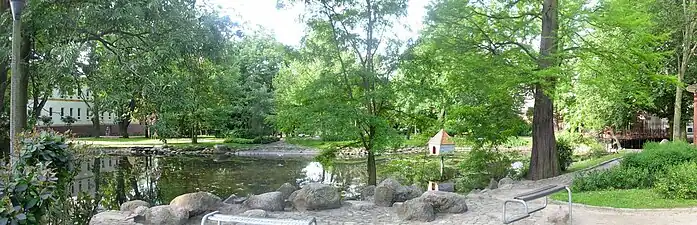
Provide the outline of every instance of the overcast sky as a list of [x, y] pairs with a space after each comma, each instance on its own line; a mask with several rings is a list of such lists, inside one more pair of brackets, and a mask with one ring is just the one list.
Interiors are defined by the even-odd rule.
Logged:
[[[259, 25], [273, 32], [277, 40], [285, 44], [294, 46], [298, 46], [305, 30], [305, 26], [298, 20], [299, 16], [304, 10], [301, 4], [293, 8], [276, 9], [277, 0], [207, 0], [211, 3], [221, 7], [223, 13], [232, 17], [240, 19], [250, 25]], [[405, 21], [411, 30], [400, 27], [395, 29], [395, 33], [401, 38], [405, 40], [409, 38], [416, 38], [418, 32], [422, 27], [422, 22], [426, 12], [425, 8], [430, 0], [409, 0], [408, 15]]]

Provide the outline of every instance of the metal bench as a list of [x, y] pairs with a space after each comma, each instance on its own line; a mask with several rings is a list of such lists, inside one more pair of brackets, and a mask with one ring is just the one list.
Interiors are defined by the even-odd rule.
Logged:
[[[569, 218], [569, 224], [571, 224], [572, 206], [572, 197], [571, 190], [566, 186], [550, 185], [541, 188], [520, 194], [514, 197], [514, 199], [506, 200], [503, 205], [503, 224], [509, 224], [515, 222], [528, 217], [533, 213], [541, 210], [547, 207], [547, 200], [548, 196], [557, 192], [564, 190], [566, 190], [568, 194]], [[507, 203], [519, 203], [523, 205], [525, 210], [525, 214], [511, 218], [509, 221], [506, 216]], [[527, 201], [530, 201], [541, 198], [545, 197], [544, 198], [544, 205], [540, 207], [529, 210]]]
[[253, 225], [317, 225], [316, 219], [313, 217], [312, 219], [304, 220], [277, 219], [265, 218], [254, 218], [250, 217], [236, 216], [221, 214], [217, 211], [204, 215], [201, 221], [201, 225], [205, 225], [206, 221], [210, 221], [217, 222], [218, 225], [223, 224], [220, 222], [230, 222], [246, 224]]

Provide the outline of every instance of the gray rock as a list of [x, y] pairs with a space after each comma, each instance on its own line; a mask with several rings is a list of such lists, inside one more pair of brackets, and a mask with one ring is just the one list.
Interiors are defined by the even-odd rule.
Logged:
[[250, 209], [241, 204], [228, 204], [224, 203], [217, 211], [218, 211], [223, 214], [234, 215], [240, 214]]
[[414, 185], [410, 186], [400, 186], [397, 190], [394, 197], [394, 201], [397, 202], [402, 202], [419, 197], [420, 196], [424, 193], [420, 188]]
[[509, 186], [513, 184], [515, 181], [512, 179], [508, 177], [506, 177], [499, 180], [497, 187], [501, 188], [505, 186]]
[[222, 152], [226, 152], [230, 151], [230, 148], [226, 145], [219, 144], [214, 146], [215, 151]]
[[395, 195], [397, 191], [401, 186], [399, 182], [393, 179], [389, 178], [384, 180], [376, 186], [374, 196], [373, 202], [374, 202], [376, 206], [391, 207], [395, 200]]
[[416, 221], [429, 222], [435, 220], [435, 215], [434, 208], [430, 203], [426, 201], [422, 198], [414, 198], [416, 199], [411, 199], [403, 203], [403, 205], [397, 210], [399, 218], [403, 220], [411, 220]]
[[244, 197], [236, 196], [235, 194], [231, 194], [224, 202], [223, 200], [223, 203], [230, 204], [241, 204], [248, 199], [248, 197]]
[[435, 212], [448, 213], [462, 213], [468, 210], [466, 203], [465, 197], [461, 195], [456, 193], [437, 191], [427, 191], [419, 198], [426, 202], [430, 203], [433, 207]]
[[105, 211], [97, 214], [93, 216], [90, 220], [89, 225], [107, 225], [105, 224], [112, 225], [139, 225], [133, 220], [137, 215], [129, 211], [124, 211], [108, 210], [110, 211]]
[[362, 201], [346, 201], [345, 204], [351, 206], [349, 207], [355, 210], [362, 211], [364, 211], [369, 210], [375, 208], [375, 206], [372, 202]]
[[264, 218], [268, 217], [267, 212], [263, 210], [259, 209], [252, 209], [254, 210], [249, 210], [244, 212], [242, 215], [248, 217], [260, 218]]
[[210, 193], [206, 192], [197, 192], [195, 193], [190, 193], [178, 196], [171, 201], [170, 205], [179, 207], [183, 209], [187, 210], [188, 214], [192, 217], [205, 213], [209, 211], [214, 211], [219, 208], [223, 204], [220, 198]]
[[455, 184], [453, 183], [442, 183], [438, 184], [438, 189], [439, 191], [448, 192], [455, 192]]
[[131, 201], [125, 202], [120, 206], [120, 211], [131, 211], [131, 212], [140, 206], [149, 207], [150, 207], [150, 204], [147, 202], [140, 200], [135, 200]]
[[498, 187], [498, 182], [493, 178], [491, 178], [490, 181], [489, 185], [486, 187], [491, 190], [499, 188]]
[[669, 140], [665, 139], [664, 139], [660, 141], [660, 144], [665, 144], [669, 143]]
[[145, 217], [149, 209], [148, 207], [143, 206], [139, 206], [131, 212], [137, 215], [134, 219], [135, 222], [139, 222], [141, 223], [145, 221]]
[[365, 200], [372, 199], [372, 198], [374, 195], [376, 186], [374, 185], [367, 185], [369, 186], [362, 187], [360, 191], [360, 198], [361, 200]]
[[189, 213], [186, 209], [179, 207], [171, 205], [162, 205], [153, 207], [147, 210], [145, 217], [146, 224], [157, 225], [182, 225], [186, 223], [189, 217]]
[[249, 197], [243, 204], [246, 207], [250, 209], [260, 209], [268, 211], [284, 211], [284, 205], [285, 201], [283, 197], [283, 193], [277, 191], [275, 192], [271, 192], [258, 195], [254, 195]]
[[320, 210], [340, 208], [341, 206], [341, 196], [339, 191], [337, 188], [324, 184], [312, 183], [305, 186], [301, 189], [291, 194], [292, 198], [290, 200], [294, 208], [301, 211], [312, 210]]
[[289, 183], [285, 183], [279, 187], [277, 191], [282, 193], [282, 198], [285, 200], [287, 200], [293, 192], [297, 190], [297, 188], [291, 184]]
[[568, 208], [560, 206], [556, 207], [554, 207], [553, 212], [550, 216], [548, 216], [547, 220], [549, 224], [558, 225], [565, 225], [570, 223], [570, 219], [569, 215]]

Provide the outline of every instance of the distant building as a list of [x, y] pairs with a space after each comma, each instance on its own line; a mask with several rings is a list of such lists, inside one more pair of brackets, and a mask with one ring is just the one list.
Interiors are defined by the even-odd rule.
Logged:
[[[41, 111], [39, 116], [49, 116], [52, 120], [50, 127], [54, 130], [61, 132], [67, 131], [69, 128], [76, 136], [90, 136], [93, 132], [92, 117], [95, 116], [90, 110], [85, 102], [76, 95], [67, 95], [62, 93], [56, 89], [48, 99]], [[117, 116], [114, 112], [102, 111], [100, 114], [101, 136], [116, 136], [120, 135], [118, 126], [115, 122]], [[129, 135], [143, 135], [143, 126], [138, 123], [139, 122], [134, 119], [128, 129]], [[71, 124], [70, 127], [60, 119], [67, 116], [70, 116], [76, 119], [75, 123]], [[91, 93], [89, 89], [84, 89], [85, 97], [91, 98]], [[28, 104], [30, 110], [34, 102], [30, 100]], [[41, 121], [37, 121], [39, 126], [45, 126]]]
[[[94, 198], [96, 191], [96, 183], [94, 171], [94, 161], [87, 161], [80, 164], [80, 168], [75, 168], [79, 170], [79, 172], [73, 180], [71, 187], [72, 196], [77, 196], [79, 192], [84, 192], [89, 194]], [[102, 173], [106, 173], [116, 171], [119, 163], [119, 159], [115, 157], [109, 157], [105, 158], [100, 158], [100, 165], [99, 171]]]

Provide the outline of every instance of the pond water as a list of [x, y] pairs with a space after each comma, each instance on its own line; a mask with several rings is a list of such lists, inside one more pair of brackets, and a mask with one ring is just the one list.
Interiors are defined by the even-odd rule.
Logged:
[[300, 186], [312, 182], [330, 183], [344, 190], [344, 197], [350, 197], [355, 195], [357, 187], [367, 182], [367, 172], [363, 163], [351, 164], [337, 164], [325, 169], [321, 164], [310, 159], [284, 159], [240, 157], [159, 157], [155, 156], [123, 157], [103, 157], [81, 162], [80, 172], [74, 180], [71, 188], [74, 196], [81, 192], [87, 193], [95, 197], [97, 193], [102, 196], [101, 206], [107, 209], [117, 209], [121, 203], [131, 200], [140, 199], [147, 201], [154, 205], [165, 204], [181, 194], [200, 191], [210, 192], [224, 199], [230, 195], [244, 196], [274, 191], [286, 182]]

